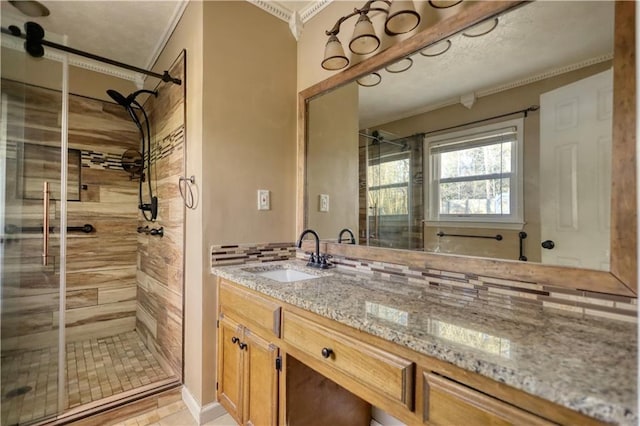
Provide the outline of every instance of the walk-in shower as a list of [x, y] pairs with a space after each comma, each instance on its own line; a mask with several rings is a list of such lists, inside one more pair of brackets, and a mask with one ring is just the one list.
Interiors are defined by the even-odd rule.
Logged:
[[[9, 426], [38, 424], [50, 420], [67, 423], [161, 391], [174, 391], [182, 381], [182, 334], [184, 269], [184, 213], [177, 184], [179, 176], [184, 175], [185, 91], [180, 79], [184, 77], [185, 54], [180, 54], [169, 70], [178, 78], [165, 78], [152, 90], [137, 91], [133, 80], [114, 80], [122, 74], [93, 63], [84, 70], [73, 69], [63, 53], [34, 59], [17, 44], [7, 47], [3, 42], [0, 87], [0, 424]], [[167, 231], [165, 236], [135, 232], [151, 219], [158, 228]], [[149, 191], [131, 178], [142, 176], [153, 186]], [[4, 20], [1, 37], [20, 37], [15, 30], [6, 36]], [[95, 98], [95, 86], [102, 87], [100, 99]], [[86, 79], [72, 80], [83, 73]]]
[[[145, 93], [153, 95], [157, 97], [158, 92], [144, 89], [136, 91], [126, 97], [112, 89], [108, 89], [107, 93], [112, 99], [125, 108], [136, 125], [140, 133], [141, 145], [141, 155], [143, 164], [146, 158], [147, 170], [146, 176], [143, 167], [140, 173], [139, 180], [138, 207], [141, 211], [146, 221], [155, 221], [158, 211], [158, 198], [153, 195], [151, 180], [151, 137], [149, 119], [144, 107], [135, 99], [141, 94]], [[143, 203], [143, 184], [144, 180], [148, 183], [149, 199], [149, 203]], [[146, 130], [146, 135], [140, 119], [132, 106], [134, 106], [143, 114]]]

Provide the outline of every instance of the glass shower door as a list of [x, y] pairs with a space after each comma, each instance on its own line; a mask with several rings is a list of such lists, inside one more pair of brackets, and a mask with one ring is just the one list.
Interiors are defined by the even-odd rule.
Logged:
[[[58, 62], [40, 58], [37, 64], [22, 51], [2, 47], [2, 72], [0, 86], [0, 227], [0, 319], [1, 425], [29, 424], [56, 416], [64, 403], [60, 380], [64, 375], [59, 332], [61, 293], [60, 285], [61, 243], [60, 233], [63, 204], [61, 198], [61, 165], [63, 161], [61, 153], [61, 137], [64, 119], [62, 104], [62, 65]], [[39, 95], [25, 83], [44, 85], [53, 89], [48, 96]], [[30, 72], [45, 69], [45, 73], [32, 78]]]

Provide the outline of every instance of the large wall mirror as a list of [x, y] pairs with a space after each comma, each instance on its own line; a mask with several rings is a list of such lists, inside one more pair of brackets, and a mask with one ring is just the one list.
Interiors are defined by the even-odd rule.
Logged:
[[636, 288], [634, 143], [635, 127], [624, 127], [623, 122], [635, 123], [635, 110], [622, 92], [635, 89], [633, 74], [624, 76], [634, 59], [633, 32], [615, 18], [634, 9], [614, 2], [544, 2], [471, 5], [454, 16], [301, 93], [302, 133], [305, 157], [302, 225], [316, 230], [324, 241], [335, 241], [341, 228], [353, 229], [358, 247], [330, 244], [333, 251], [386, 259], [407, 257], [454, 268], [483, 268], [482, 272], [563, 286], [630, 295]]

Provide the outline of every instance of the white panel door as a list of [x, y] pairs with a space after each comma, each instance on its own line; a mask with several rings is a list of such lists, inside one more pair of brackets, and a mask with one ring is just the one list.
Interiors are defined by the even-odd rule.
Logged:
[[542, 263], [594, 269], [609, 270], [610, 222], [610, 194], [612, 115], [612, 71], [608, 70], [541, 95], [540, 140], [540, 191]]

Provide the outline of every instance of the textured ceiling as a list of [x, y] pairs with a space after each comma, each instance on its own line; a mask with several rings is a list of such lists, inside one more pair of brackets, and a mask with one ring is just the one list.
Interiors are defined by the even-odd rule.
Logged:
[[136, 66], [145, 68], [151, 65], [173, 26], [174, 20], [178, 19], [184, 5], [182, 1], [105, 1], [95, 0], [73, 1], [41, 1], [51, 12], [48, 17], [32, 18], [22, 15], [6, 1], [1, 1], [2, 26], [15, 25], [22, 27], [23, 23], [29, 20], [37, 22], [45, 29], [46, 39], [59, 42], [62, 35], [66, 35], [68, 46]]
[[432, 109], [437, 105], [450, 104], [465, 95], [478, 92], [591, 59], [613, 54], [613, 32], [614, 2], [608, 1], [565, 2], [551, 1], [537, 1], [523, 6], [500, 17], [498, 27], [490, 33], [480, 37], [471, 38], [460, 35], [451, 38], [452, 46], [445, 54], [435, 57], [425, 57], [419, 54], [412, 55], [413, 66], [403, 73], [393, 74], [384, 70], [380, 71], [382, 82], [376, 87], [359, 87], [360, 115], [361, 129], [399, 119]]

